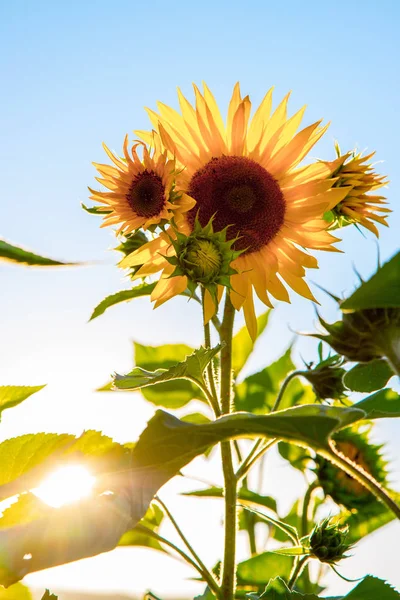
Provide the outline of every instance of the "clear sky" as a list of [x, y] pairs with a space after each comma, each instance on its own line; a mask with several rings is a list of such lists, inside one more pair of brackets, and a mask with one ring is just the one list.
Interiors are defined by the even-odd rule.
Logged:
[[[0, 266], [0, 384], [50, 384], [41, 394], [3, 416], [1, 438], [29, 431], [69, 431], [78, 433], [84, 428], [98, 428], [122, 441], [135, 439], [154, 410], [136, 395], [95, 394], [92, 390], [106, 381], [111, 371], [131, 368], [131, 339], [150, 344], [183, 340], [193, 345], [202, 343], [198, 308], [181, 299], [153, 312], [146, 299], [114, 309], [94, 323], [86, 324], [93, 307], [106, 295], [128, 286], [108, 249], [115, 243], [111, 231], [99, 228], [99, 221], [79, 208], [96, 173], [90, 161], [104, 162], [102, 140], [119, 152], [125, 133], [149, 127], [143, 106], [155, 107], [156, 99], [176, 106], [176, 85], [190, 95], [191, 82], [206, 81], [224, 108], [236, 81], [240, 80], [244, 94], [249, 93], [255, 107], [270, 86], [276, 84], [275, 103], [292, 88], [291, 112], [308, 103], [304, 124], [322, 118], [333, 123], [312, 156], [333, 159], [333, 139], [338, 139], [344, 151], [355, 147], [377, 151], [378, 169], [392, 180], [387, 193], [396, 212], [390, 217], [391, 230], [381, 229], [381, 256], [387, 260], [397, 249], [400, 230], [398, 148], [399, 49], [398, 34], [400, 4], [395, 0], [275, 2], [248, 0], [188, 2], [78, 1], [61, 2], [18, 0], [0, 3], [0, 56], [2, 91], [0, 98], [1, 164], [0, 236], [61, 259], [93, 261], [92, 265], [79, 269], [43, 271]], [[142, 592], [150, 583], [156, 593], [199, 590], [195, 583], [181, 580], [191, 572], [166, 558], [135, 550], [118, 550], [111, 554], [29, 577], [34, 585]], [[346, 230], [341, 248], [346, 253], [319, 257], [321, 270], [309, 278], [338, 294], [349, 292], [355, 283], [353, 264], [365, 277], [375, 269], [377, 248], [373, 237]], [[312, 330], [315, 318], [310, 303], [295, 298], [292, 305], [276, 308], [269, 335], [260, 342], [250, 368], [255, 369], [274, 359], [289, 344], [293, 330]], [[368, 571], [400, 585], [395, 541], [400, 529], [395, 523], [362, 544], [342, 571], [360, 576]], [[182, 520], [205, 555], [208, 539], [201, 520], [209, 514], [194, 500]], [[274, 491], [277, 479], [287, 494], [303, 481], [281, 464], [273, 459], [265, 490]], [[389, 452], [394, 458], [399, 454], [398, 425], [388, 422], [379, 425], [378, 438], [389, 441]], [[216, 466], [199, 460], [189, 468], [208, 479], [216, 478]], [[173, 500], [175, 491], [190, 484], [174, 483], [163, 492], [177, 510], [189, 501]], [[303, 339], [297, 348], [307, 360], [315, 360], [315, 343]], [[336, 594], [350, 587], [336, 578], [329, 577], [329, 593]], [[212, 502], [212, 530], [218, 530], [221, 506]], [[213, 537], [210, 564], [220, 553], [221, 535]], [[334, 318], [335, 306], [329, 301], [323, 311], [326, 318]], [[282, 497], [281, 504], [289, 505], [288, 497]], [[325, 302], [325, 296], [317, 290], [316, 295]]]

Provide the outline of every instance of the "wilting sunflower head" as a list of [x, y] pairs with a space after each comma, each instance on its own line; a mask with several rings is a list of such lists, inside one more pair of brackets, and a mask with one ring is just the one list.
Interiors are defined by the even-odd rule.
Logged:
[[341, 356], [335, 355], [322, 360], [315, 366], [310, 365], [307, 371], [303, 371], [302, 374], [311, 384], [318, 399], [322, 401], [327, 399], [340, 400], [344, 398], [346, 389], [343, 382], [343, 377], [346, 372], [343, 366], [344, 360]]
[[309, 537], [309, 544], [312, 557], [318, 558], [322, 562], [333, 564], [346, 557], [345, 552], [350, 549], [351, 545], [345, 542], [348, 535], [348, 527], [340, 527], [339, 524], [330, 518], [327, 518], [315, 526]]
[[328, 343], [335, 351], [351, 361], [366, 362], [383, 357], [390, 357], [394, 354], [400, 354], [400, 308], [377, 308], [360, 310], [349, 313], [343, 313], [342, 320], [329, 324], [320, 317], [320, 322], [328, 333], [327, 335], [319, 334], [314, 334], [314, 336]]
[[[213, 218], [214, 232], [227, 231], [227, 240], [232, 242], [233, 250], [242, 252], [230, 266], [238, 272], [231, 277], [231, 300], [237, 310], [243, 308], [250, 335], [255, 338], [257, 326], [253, 301], [253, 290], [266, 306], [271, 306], [269, 294], [279, 300], [290, 301], [285, 284], [304, 297], [315, 300], [304, 279], [305, 268], [317, 268], [317, 260], [302, 249], [335, 250], [332, 245], [337, 239], [326, 231], [328, 225], [322, 216], [347, 195], [347, 190], [333, 188], [336, 178], [329, 178], [330, 168], [320, 161], [306, 166], [298, 166], [327, 129], [319, 121], [298, 131], [304, 112], [304, 107], [292, 116], [287, 116], [288, 94], [273, 112], [271, 88], [250, 120], [251, 103], [249, 97], [242, 98], [238, 83], [232, 95], [225, 124], [213, 95], [205, 84], [203, 93], [194, 85], [195, 105], [191, 105], [179, 90], [180, 113], [159, 102], [159, 113], [147, 110], [154, 128], [160, 136], [162, 147], [176, 161], [177, 169], [176, 190], [193, 198], [197, 204], [185, 214], [179, 228], [187, 235], [193, 232], [197, 218], [203, 228]], [[144, 251], [153, 256], [153, 273], [156, 264], [161, 271], [166, 266], [159, 261], [159, 241], [154, 241], [154, 253], [150, 247]], [[151, 143], [151, 132], [135, 132], [147, 143]], [[129, 267], [129, 257], [124, 263]]]
[[[158, 144], [154, 142], [157, 137], [153, 134], [153, 143], [156, 147], [152, 155], [142, 142], [135, 143], [129, 152], [128, 145], [128, 136], [125, 137], [123, 152], [124, 156], [120, 158], [113, 153], [104, 145], [104, 149], [115, 166], [94, 163], [101, 176], [96, 178], [98, 182], [106, 187], [109, 191], [97, 191], [90, 188], [91, 194], [91, 199], [102, 204], [98, 209], [98, 213], [105, 213], [102, 226], [119, 225], [118, 233], [132, 233], [140, 228], [147, 229], [159, 224], [164, 224], [174, 218], [179, 221], [183, 212], [194, 206], [194, 201], [185, 194], [175, 192], [175, 160], [167, 158], [166, 153], [161, 152]], [[138, 155], [138, 147], [142, 148], [143, 154], [142, 160]]]
[[369, 161], [374, 156], [374, 152], [363, 157], [361, 153], [352, 151], [342, 155], [338, 144], [335, 144], [337, 159], [329, 163], [325, 163], [330, 168], [330, 177], [336, 177], [335, 188], [347, 189], [347, 195], [325, 216], [331, 223], [331, 229], [352, 224], [360, 225], [368, 229], [378, 237], [379, 233], [374, 222], [387, 226], [386, 219], [391, 210], [385, 207], [387, 203], [385, 196], [375, 194], [374, 192], [388, 183], [387, 177], [375, 173], [373, 166]]
[[[320, 484], [326, 495], [331, 497], [336, 503], [345, 507], [350, 510], [363, 508], [377, 501], [374, 495], [355, 479], [320, 456], [316, 457], [316, 472]], [[387, 472], [386, 463], [381, 454], [381, 446], [370, 443], [368, 432], [361, 432], [354, 430], [344, 429], [332, 438], [336, 447], [342, 454], [375, 478], [381, 485], [386, 485]]]

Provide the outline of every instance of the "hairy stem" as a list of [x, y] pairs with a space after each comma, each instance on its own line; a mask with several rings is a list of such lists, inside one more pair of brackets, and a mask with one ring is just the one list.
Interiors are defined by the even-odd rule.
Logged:
[[[209, 361], [211, 362], [207, 365], [207, 380], [208, 385], [207, 390], [208, 392], [207, 397], [216, 417], [220, 417], [221, 413], [218, 401], [218, 397], [216, 389], [214, 371], [213, 365], [213, 361]], [[205, 288], [202, 288], [202, 300], [203, 314], [204, 336], [204, 342], [206, 348], [211, 348], [211, 338], [210, 327], [209, 323], [205, 323]]]
[[292, 379], [303, 374], [303, 371], [299, 370], [297, 370], [292, 372], [286, 377], [279, 391], [278, 395], [271, 411], [271, 412], [275, 412], [278, 409], [284, 394], [288, 385]]
[[306, 536], [309, 532], [309, 524], [312, 517], [313, 508], [312, 497], [314, 490], [320, 487], [319, 481], [315, 479], [309, 486], [304, 496], [302, 504], [301, 513], [301, 537]]
[[320, 450], [319, 453], [345, 472], [358, 481], [380, 500], [400, 519], [400, 508], [390, 496], [372, 476], [337, 450], [337, 449], [332, 442], [328, 450]]
[[296, 582], [296, 581], [301, 574], [309, 559], [309, 555], [305, 555], [307, 556], [304, 556], [299, 560], [294, 563], [291, 575], [290, 576], [288, 584], [289, 589], [292, 590]]
[[[178, 534], [200, 568], [201, 568], [202, 572], [207, 572], [210, 578], [214, 578], [212, 574], [207, 568], [203, 562], [193, 548], [186, 537], [183, 533], [178, 524], [165, 504], [157, 495], [154, 499], [155, 499], [165, 512]], [[214, 584], [217, 584], [216, 580]]]
[[[221, 597], [225, 600], [233, 600], [235, 595], [236, 575], [236, 545], [237, 511], [236, 505], [237, 499], [237, 482], [233, 465], [231, 442], [221, 442], [221, 449], [222, 463], [224, 478], [225, 520], [224, 554], [221, 584]], [[222, 346], [221, 355], [220, 405], [222, 414], [229, 414], [231, 410], [232, 380], [232, 339], [235, 310], [227, 292], [225, 303], [224, 315], [220, 330], [220, 338]]]
[[199, 573], [213, 592], [215, 593], [218, 598], [221, 598], [218, 585], [214, 579], [209, 573], [208, 570], [204, 571], [201, 568], [196, 562], [181, 549], [170, 541], [165, 538], [161, 536], [151, 529], [143, 525], [139, 524], [135, 526], [137, 530], [170, 547], [176, 552]]

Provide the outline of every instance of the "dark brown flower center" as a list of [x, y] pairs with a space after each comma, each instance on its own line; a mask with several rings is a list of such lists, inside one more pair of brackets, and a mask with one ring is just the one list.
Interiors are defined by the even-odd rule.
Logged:
[[244, 254], [257, 251], [269, 243], [279, 231], [284, 221], [285, 209], [285, 201], [277, 181], [260, 165], [248, 157], [228, 156], [222, 156], [217, 158], [213, 158], [193, 175], [188, 192], [196, 201], [196, 206], [188, 212], [188, 223], [193, 226], [197, 215], [200, 223], [204, 227], [213, 216], [214, 231], [220, 231], [228, 226], [227, 239], [239, 238], [233, 244], [234, 250], [244, 250]]
[[166, 201], [165, 196], [165, 188], [160, 176], [153, 172], [145, 170], [134, 178], [127, 194], [127, 199], [133, 211], [139, 216], [149, 218], [153, 217], [159, 214], [162, 210]]

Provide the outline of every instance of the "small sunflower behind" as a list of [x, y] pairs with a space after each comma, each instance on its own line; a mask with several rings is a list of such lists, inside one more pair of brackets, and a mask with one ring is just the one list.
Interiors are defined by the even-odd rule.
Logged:
[[[99, 191], [89, 188], [91, 194], [91, 199], [102, 204], [97, 209], [97, 214], [104, 213], [102, 227], [113, 225], [118, 225], [117, 233], [129, 234], [141, 228], [144, 230], [168, 222], [173, 218], [178, 222], [182, 217], [182, 213], [193, 207], [195, 202], [185, 194], [175, 192], [175, 161], [168, 159], [166, 153], [161, 151], [155, 135], [153, 135], [153, 153], [141, 142], [135, 142], [129, 151], [128, 135], [123, 142], [123, 158], [118, 157], [103, 144], [104, 149], [115, 166], [93, 163], [101, 175], [95, 179], [109, 190]], [[138, 148], [142, 149], [142, 160], [138, 154]]]
[[391, 210], [385, 207], [387, 203], [385, 196], [370, 193], [388, 184], [387, 178], [375, 172], [373, 166], [370, 162], [375, 152], [363, 157], [361, 153], [352, 151], [342, 155], [339, 146], [336, 142], [335, 147], [337, 156], [336, 160], [324, 163], [330, 168], [330, 177], [338, 178], [334, 184], [334, 188], [347, 188], [348, 192], [344, 199], [339, 202], [331, 211], [329, 215], [332, 229], [352, 224], [361, 225], [379, 237], [379, 232], [374, 222], [387, 226], [386, 220]]

